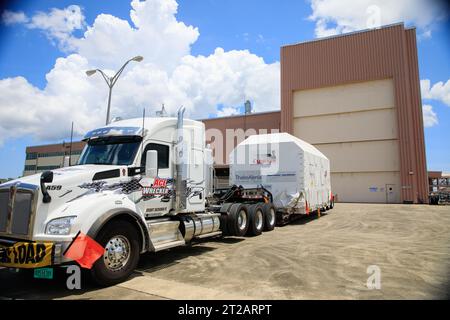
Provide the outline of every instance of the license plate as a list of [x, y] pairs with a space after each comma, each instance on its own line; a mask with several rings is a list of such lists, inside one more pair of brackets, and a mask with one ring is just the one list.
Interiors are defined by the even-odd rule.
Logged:
[[41, 268], [37, 269], [34, 269], [34, 278], [39, 279], [53, 279], [53, 268]]
[[54, 243], [40, 243], [18, 242], [13, 245], [5, 247], [5, 246], [0, 247], [0, 266], [12, 268], [39, 268], [52, 265], [54, 250]]

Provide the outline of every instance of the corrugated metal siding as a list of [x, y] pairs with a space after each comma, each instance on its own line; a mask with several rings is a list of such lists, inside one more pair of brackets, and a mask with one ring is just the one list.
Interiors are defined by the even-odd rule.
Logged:
[[415, 157], [417, 162], [416, 165], [417, 167], [415, 176], [417, 180], [416, 182], [418, 189], [417, 191], [419, 196], [426, 195], [423, 201], [428, 203], [428, 182], [427, 171], [425, 141], [423, 129], [423, 123], [422, 102], [420, 88], [420, 80], [418, 66], [418, 59], [415, 28], [406, 30], [407, 44], [407, 49], [409, 57], [410, 79], [411, 101], [411, 106], [410, 111], [413, 116], [413, 128], [419, 128], [419, 130], [413, 130], [415, 135], [413, 144], [414, 148], [414, 152], [413, 157]]
[[402, 200], [418, 202], [422, 201], [426, 202], [428, 197], [426, 186], [426, 164], [423, 133], [423, 125], [418, 74], [417, 53], [415, 39], [415, 30], [411, 29], [405, 30], [403, 24], [399, 24], [379, 29], [283, 47], [281, 49], [281, 130], [292, 133], [293, 129], [293, 91], [317, 88], [357, 82], [393, 78], [395, 90], [395, 99], [397, 110], [399, 141], [401, 166]]
[[[273, 131], [272, 130], [280, 131], [280, 111], [274, 111], [276, 112], [257, 113], [246, 115], [200, 120], [205, 124], [205, 128], [207, 131], [213, 129], [220, 130], [222, 137], [222, 145], [224, 149], [222, 151], [222, 159], [219, 159], [214, 151], [214, 155], [215, 163], [219, 166], [227, 166], [229, 162], [227, 151], [227, 144], [226, 133], [227, 129], [235, 130], [240, 129], [244, 131], [255, 129], [259, 134], [259, 130], [268, 130], [267, 134]], [[232, 149], [233, 148], [242, 141], [236, 138], [233, 141]], [[207, 140], [210, 138], [207, 133]], [[208, 143], [212, 143], [212, 141], [206, 141]], [[213, 143], [213, 147], [215, 147], [215, 143]]]

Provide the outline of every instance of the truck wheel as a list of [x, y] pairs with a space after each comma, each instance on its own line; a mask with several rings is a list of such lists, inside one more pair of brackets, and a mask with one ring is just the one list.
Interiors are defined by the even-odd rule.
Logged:
[[248, 230], [247, 235], [253, 236], [257, 236], [261, 234], [264, 228], [264, 213], [261, 205], [259, 204], [256, 204], [249, 206], [249, 226]]
[[228, 227], [228, 231], [229, 231], [231, 235], [240, 237], [244, 236], [247, 232], [249, 225], [249, 221], [248, 210], [247, 206], [239, 203], [236, 203], [231, 206], [230, 211]]
[[139, 240], [136, 228], [130, 222], [117, 220], [109, 223], [102, 229], [96, 238], [96, 241], [105, 248], [104, 256], [98, 259], [91, 270], [91, 274], [94, 281], [101, 286], [110, 286], [121, 282], [127, 279], [138, 265], [140, 250]]
[[267, 203], [262, 206], [264, 214], [264, 230], [267, 231], [271, 231], [275, 228], [276, 220], [276, 210], [273, 204], [271, 203]]

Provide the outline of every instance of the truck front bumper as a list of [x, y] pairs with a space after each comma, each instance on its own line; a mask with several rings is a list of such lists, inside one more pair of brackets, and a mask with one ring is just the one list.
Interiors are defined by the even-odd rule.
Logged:
[[25, 269], [40, 268], [42, 267], [59, 265], [65, 262], [71, 261], [63, 256], [65, 249], [69, 246], [70, 242], [33, 241], [32, 242], [12, 239], [0, 238], [0, 267]]

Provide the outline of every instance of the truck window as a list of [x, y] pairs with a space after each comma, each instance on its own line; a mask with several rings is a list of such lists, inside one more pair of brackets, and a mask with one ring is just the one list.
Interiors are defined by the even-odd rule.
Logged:
[[169, 146], [160, 144], [153, 143], [149, 143], [145, 148], [142, 158], [141, 162], [141, 166], [145, 166], [147, 151], [154, 150], [158, 152], [158, 168], [161, 169], [165, 169], [169, 168]]
[[103, 137], [89, 140], [78, 162], [81, 165], [89, 164], [108, 165], [128, 165], [132, 164], [141, 143], [142, 137], [138, 136], [112, 136], [108, 137]]

